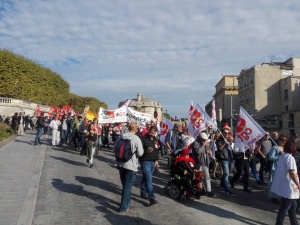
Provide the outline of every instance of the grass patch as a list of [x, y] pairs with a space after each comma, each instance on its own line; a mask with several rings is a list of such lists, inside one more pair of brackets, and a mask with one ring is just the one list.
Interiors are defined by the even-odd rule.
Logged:
[[8, 125], [4, 123], [0, 123], [0, 142], [10, 137], [14, 134], [14, 132]]

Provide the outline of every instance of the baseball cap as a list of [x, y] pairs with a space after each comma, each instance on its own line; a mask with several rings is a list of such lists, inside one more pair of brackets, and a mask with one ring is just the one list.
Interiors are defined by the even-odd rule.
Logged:
[[208, 139], [208, 137], [206, 133], [203, 132], [201, 133], [200, 134], [201, 139], [206, 140]]

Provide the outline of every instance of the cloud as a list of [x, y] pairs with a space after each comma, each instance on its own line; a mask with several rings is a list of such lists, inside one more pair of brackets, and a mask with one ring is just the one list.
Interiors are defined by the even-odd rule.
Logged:
[[9, 49], [41, 64], [57, 72], [70, 83], [72, 93], [96, 97], [109, 104], [109, 108], [116, 108], [119, 101], [134, 98], [139, 91], [146, 97], [161, 102], [168, 111], [183, 117], [186, 116], [190, 101], [204, 105], [212, 99], [216, 84], [221, 78], [221, 73], [238, 75], [241, 70], [266, 61], [284, 61], [292, 56], [300, 56], [299, 51], [296, 46], [300, 36], [299, 25], [300, 17], [298, 11], [300, 2], [288, 2], [284, 4], [278, 0], [235, 2], [226, 1], [220, 2], [189, 0], [184, 3], [180, 0], [152, 1], [91, 1], [58, 0], [44, 1], [23, 0], [17, 1], [2, 0], [0, 11], [0, 47]]

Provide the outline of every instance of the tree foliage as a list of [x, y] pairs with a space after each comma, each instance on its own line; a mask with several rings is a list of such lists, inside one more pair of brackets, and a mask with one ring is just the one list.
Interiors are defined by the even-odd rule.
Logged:
[[69, 83], [62, 79], [60, 75], [22, 56], [14, 54], [8, 50], [0, 49], [0, 96], [19, 99], [26, 100], [40, 104], [52, 105], [60, 107], [71, 103], [80, 113], [85, 108], [86, 104], [91, 106], [90, 111], [97, 112], [100, 106], [106, 108], [108, 107], [105, 103], [91, 97], [81, 97], [70, 93], [70, 88]]
[[95, 113], [98, 113], [100, 107], [105, 108], [107, 108], [107, 104], [98, 100], [98, 99], [91, 97], [86, 97], [78, 96], [74, 94], [70, 94], [69, 99], [68, 105], [70, 105], [74, 107], [72, 108], [76, 111], [81, 112], [87, 105], [91, 106], [89, 110]]

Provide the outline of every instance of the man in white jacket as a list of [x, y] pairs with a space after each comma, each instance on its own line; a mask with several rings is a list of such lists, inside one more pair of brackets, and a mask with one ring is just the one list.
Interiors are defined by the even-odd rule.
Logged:
[[122, 196], [119, 211], [121, 213], [127, 212], [129, 210], [131, 198], [131, 192], [132, 186], [134, 183], [136, 179], [136, 174], [138, 170], [138, 157], [140, 157], [143, 155], [144, 151], [141, 140], [140, 139], [136, 134], [138, 130], [136, 124], [132, 123], [129, 126], [129, 132], [126, 133], [121, 136], [116, 142], [115, 146], [117, 146], [118, 141], [122, 138], [122, 139], [127, 140], [125, 139], [130, 140], [131, 148], [133, 155], [131, 159], [129, 161], [125, 162], [117, 161], [117, 165], [119, 170], [120, 177], [122, 185]]
[[56, 114], [53, 119], [50, 123], [49, 127], [53, 128], [52, 129], [52, 146], [54, 146], [59, 145], [60, 141], [60, 134], [59, 127], [61, 124], [62, 123], [58, 120], [58, 116]]

